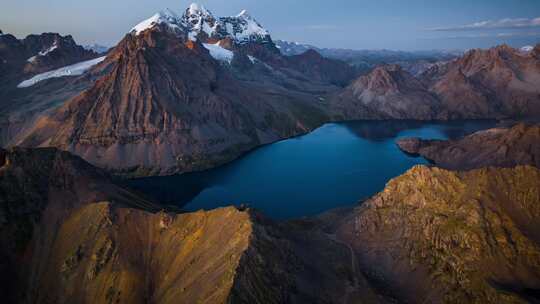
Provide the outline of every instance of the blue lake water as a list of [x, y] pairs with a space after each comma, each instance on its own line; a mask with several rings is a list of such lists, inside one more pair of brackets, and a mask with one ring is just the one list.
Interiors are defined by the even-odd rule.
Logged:
[[129, 184], [162, 202], [181, 206], [188, 211], [203, 209], [211, 209], [222, 206], [246, 204], [275, 219], [283, 219], [314, 215], [333, 208], [354, 204], [380, 191], [390, 179], [403, 173], [416, 164], [427, 164], [426, 160], [409, 156], [400, 151], [394, 142], [397, 138], [414, 136], [428, 139], [439, 139], [456, 138], [476, 131], [492, 127], [497, 123], [493, 121], [462, 121], [447, 123], [430, 123], [411, 121], [380, 121], [376, 122], [359, 121], [353, 122], [327, 124], [309, 134], [263, 146], [226, 165], [206, 171], [166, 177], [156, 177], [131, 180]]

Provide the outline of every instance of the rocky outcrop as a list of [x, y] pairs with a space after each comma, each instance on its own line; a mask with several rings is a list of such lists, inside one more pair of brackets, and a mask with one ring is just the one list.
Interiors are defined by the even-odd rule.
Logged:
[[487, 168], [460, 173], [422, 166], [418, 166], [389, 182], [384, 190], [349, 213], [337, 228], [338, 238], [352, 247], [357, 255], [362, 271], [378, 286], [382, 287], [400, 301], [418, 303], [523, 303], [537, 301], [540, 288], [540, 220], [540, 172], [537, 168], [524, 166], [506, 169]]
[[419, 155], [433, 162], [438, 166], [445, 168], [452, 169], [466, 170], [490, 166], [505, 167], [512, 167], [518, 165], [529, 165], [540, 167], [540, 125], [529, 125], [521, 123], [509, 128], [496, 128], [478, 132], [457, 140], [443, 141], [445, 140], [424, 140], [417, 138], [407, 138], [398, 140], [397, 145], [404, 151], [411, 154]]
[[359, 78], [337, 95], [332, 98], [330, 107], [333, 114], [338, 119], [352, 120], [355, 119], [416, 119], [423, 120], [437, 118], [440, 107], [439, 102], [436, 96], [427, 91], [427, 89], [420, 81], [397, 65], [389, 65], [376, 68], [369, 74]]

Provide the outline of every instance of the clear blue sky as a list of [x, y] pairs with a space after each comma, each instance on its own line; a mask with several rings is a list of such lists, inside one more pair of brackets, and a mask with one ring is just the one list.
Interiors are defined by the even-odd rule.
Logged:
[[[217, 16], [234, 15], [245, 8], [265, 27], [270, 31], [274, 39], [282, 39], [313, 44], [318, 46], [363, 49], [394, 49], [409, 50], [487, 47], [502, 43], [518, 46], [540, 42], [540, 18], [540, 0], [342, 0], [198, 0]], [[79, 43], [87, 44], [96, 42], [110, 46], [115, 44], [135, 24], [165, 7], [181, 12], [193, 1], [165, 0], [160, 1], [144, 0], [131, 1], [125, 0], [2, 0], [0, 7], [0, 29], [20, 37], [30, 33], [38, 33], [48, 31], [72, 34]]]

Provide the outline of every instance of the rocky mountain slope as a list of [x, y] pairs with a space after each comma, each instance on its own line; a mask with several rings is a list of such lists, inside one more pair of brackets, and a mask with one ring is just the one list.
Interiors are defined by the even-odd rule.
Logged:
[[444, 168], [466, 170], [489, 166], [506, 167], [510, 167], [518, 165], [529, 165], [540, 167], [540, 125], [518, 124], [510, 128], [496, 128], [478, 132], [457, 140], [448, 141], [434, 140], [424, 140], [417, 138], [407, 138], [399, 140], [397, 143], [400, 148], [407, 153], [420, 155], [427, 159], [433, 161], [436, 165]]
[[341, 92], [331, 98], [331, 109], [338, 119], [406, 118], [411, 119], [478, 119], [511, 117], [538, 116], [540, 112], [539, 90], [540, 86], [540, 62], [536, 51], [525, 53], [507, 46], [500, 46], [487, 50], [472, 50], [462, 57], [447, 63], [443, 63], [432, 66], [417, 79], [407, 72], [393, 65], [376, 68], [370, 73], [359, 78]]
[[401, 302], [419, 303], [537, 303], [540, 286], [540, 221], [540, 171], [533, 167], [518, 167], [506, 169], [487, 168], [460, 173], [422, 166], [418, 166], [389, 182], [384, 190], [352, 211], [342, 219], [337, 229], [338, 238], [353, 247], [362, 272]]
[[440, 105], [438, 98], [433, 94], [427, 91], [427, 88], [417, 79], [397, 65], [389, 65], [375, 68], [370, 74], [360, 77], [331, 100], [331, 109], [338, 120], [349, 119], [431, 119], [437, 116]]
[[471, 50], [458, 59], [441, 66], [436, 66], [422, 74], [424, 83], [428, 85], [431, 92], [437, 94], [444, 105], [444, 110], [448, 112], [449, 118], [482, 118], [508, 116], [531, 116], [540, 114], [540, 63], [537, 52], [524, 53], [508, 46], [504, 45], [487, 50]]

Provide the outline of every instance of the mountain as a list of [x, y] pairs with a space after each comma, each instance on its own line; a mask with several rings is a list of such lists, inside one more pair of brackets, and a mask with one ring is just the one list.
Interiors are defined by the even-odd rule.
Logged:
[[370, 73], [359, 78], [333, 98], [331, 100], [330, 106], [336, 117], [341, 120], [354, 119], [432, 119], [437, 116], [437, 111], [439, 107], [439, 102], [436, 96], [427, 91], [427, 89], [420, 81], [397, 65], [388, 65], [376, 68]]
[[[36, 117], [45, 113], [66, 99], [79, 93], [89, 86], [92, 77], [88, 75], [75, 80], [73, 76], [82, 74], [80, 62], [87, 63], [97, 59], [99, 55], [76, 44], [71, 36], [63, 36], [53, 33], [46, 33], [38, 35], [30, 35], [23, 39], [18, 39], [14, 36], [9, 34], [0, 34], [0, 97], [0, 146], [5, 146], [18, 134], [34, 121]], [[62, 76], [70, 76], [72, 77], [57, 78]], [[39, 82], [39, 85], [28, 86]]]
[[86, 50], [90, 50], [98, 54], [104, 54], [111, 48], [106, 46], [94, 43], [94, 44], [87, 45], [83, 46]]
[[136, 193], [115, 184], [107, 174], [73, 155], [53, 149], [16, 149], [0, 150], [0, 257], [0, 281], [0, 295], [5, 303], [176, 303], [180, 302], [193, 303], [342, 303], [352, 294], [350, 284], [354, 281], [354, 292], [359, 292], [366, 301], [381, 303], [374, 290], [353, 267], [349, 249], [315, 228], [309, 228], [318, 221], [298, 222], [284, 225], [272, 222], [256, 212], [229, 207], [205, 212], [180, 213], [148, 201]]
[[250, 45], [248, 44], [263, 45], [268, 44], [273, 46], [273, 42], [268, 31], [261, 26], [251, 15], [244, 10], [236, 16], [216, 18], [211, 12], [201, 5], [192, 3], [181, 16], [171, 10], [167, 10], [159, 12], [150, 18], [140, 23], [133, 28], [131, 32], [137, 35], [146, 30], [158, 25], [164, 25], [173, 30], [186, 33], [190, 41], [200, 41], [214, 44], [222, 40], [231, 40], [236, 45]]
[[540, 114], [540, 66], [538, 57], [535, 57], [534, 52], [525, 54], [506, 45], [502, 45], [488, 50], [475, 49], [468, 52], [458, 59], [441, 66], [436, 66], [424, 73], [421, 77], [431, 92], [437, 94], [443, 103], [451, 118], [492, 118], [504, 116], [531, 116]]
[[464, 172], [455, 172], [422, 166], [418, 166], [389, 182], [383, 191], [368, 200], [341, 219], [337, 229], [337, 238], [350, 245], [358, 258], [359, 267], [376, 286], [380, 286], [400, 302], [419, 303], [532, 303], [537, 302], [540, 283], [539, 210], [537, 206], [540, 202], [540, 171], [535, 167], [488, 168]]
[[540, 115], [540, 65], [536, 49], [526, 54], [504, 45], [487, 50], [471, 50], [461, 57], [449, 62], [436, 64], [432, 66], [418, 77], [414, 77], [396, 65], [376, 68], [370, 73], [359, 78], [341, 92], [332, 96], [330, 106], [337, 119], [379, 119], [383, 118], [406, 119], [477, 119], [534, 116]]
[[276, 46], [284, 56], [290, 56], [299, 55], [308, 51], [309, 50], [315, 50], [317, 51], [321, 49], [317, 47], [312, 45], [299, 43], [300, 42], [293, 42], [282, 40], [276, 40], [275, 42]]
[[354, 208], [334, 210], [316, 217], [276, 223], [249, 209], [230, 207], [207, 211], [183, 213], [147, 200], [139, 194], [118, 185], [103, 171], [68, 153], [52, 149], [14, 149], [0, 150], [0, 281], [0, 295], [6, 303], [161, 303], [194, 302], [233, 303], [347, 303], [359, 300], [369, 303], [423, 302], [451, 303], [464, 302], [493, 303], [516, 303], [536, 300], [540, 282], [539, 214], [537, 206], [540, 202], [540, 171], [535, 167], [492, 168], [461, 172], [418, 166], [388, 183], [383, 191]]
[[71, 36], [64, 36], [54, 33], [44, 33], [40, 35], [30, 35], [25, 38], [20, 40], [9, 34], [4, 34], [0, 35], [0, 65], [1, 77], [4, 81], [8, 81], [12, 78], [17, 78], [23, 75], [32, 75], [78, 62], [95, 58], [97, 55], [95, 52], [86, 50], [81, 46], [77, 45]]
[[290, 42], [282, 40], [276, 40], [275, 42], [280, 51], [283, 55], [290, 56], [299, 55], [309, 50], [315, 50], [323, 56], [327, 58], [344, 61], [348, 63], [361, 73], [367, 73], [378, 66], [384, 65], [397, 64], [410, 73], [416, 76], [420, 74], [435, 64], [452, 60], [464, 53], [460, 51], [447, 51], [443, 50], [423, 51], [414, 51], [410, 52], [386, 50], [360, 50], [333, 48], [320, 48], [312, 45], [295, 42]]
[[[141, 175], [169, 174], [203, 169], [226, 162], [259, 145], [310, 131], [328, 119], [320, 104], [315, 101], [321, 85], [311, 89], [314, 93], [292, 89], [276, 84], [264, 84], [235, 78], [235, 62], [244, 58], [251, 69], [264, 69], [268, 74], [278, 72], [257, 58], [252, 60], [241, 49], [247, 45], [249, 53], [253, 48], [243, 40], [235, 40], [234, 52], [222, 47], [220, 43], [213, 44], [214, 49], [233, 52], [232, 65], [215, 58], [210, 45], [193, 39], [192, 32], [185, 30], [177, 17], [171, 13], [160, 13], [135, 28], [107, 55], [106, 59], [91, 70], [90, 74], [104, 73], [89, 89], [65, 102], [61, 107], [38, 120], [25, 130], [15, 144], [29, 147], [52, 146], [73, 152], [96, 165], [121, 174]], [[311, 85], [305, 75], [304, 88]], [[336, 89], [326, 85], [326, 89]], [[245, 14], [238, 18], [247, 18]]]
[[408, 138], [402, 139], [397, 142], [398, 146], [407, 153], [423, 155], [423, 157], [432, 161], [438, 166], [451, 169], [467, 170], [489, 166], [506, 167], [512, 167], [518, 165], [529, 165], [540, 167], [540, 125], [534, 125], [518, 124], [510, 128], [496, 128], [478, 132], [457, 140], [450, 141], [432, 140], [424, 140], [416, 138]]

